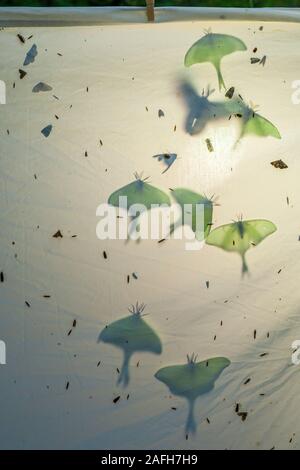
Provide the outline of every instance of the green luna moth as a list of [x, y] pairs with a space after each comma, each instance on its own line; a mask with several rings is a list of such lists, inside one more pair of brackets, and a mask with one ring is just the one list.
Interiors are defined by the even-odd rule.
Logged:
[[166, 385], [172, 394], [186, 398], [189, 404], [189, 411], [186, 424], [186, 434], [190, 431], [194, 433], [196, 430], [196, 424], [194, 416], [194, 407], [197, 397], [203, 394], [210, 392], [214, 387], [216, 381], [225, 368], [230, 365], [230, 360], [224, 357], [216, 357], [207, 359], [201, 362], [196, 363], [197, 357], [193, 353], [191, 356], [187, 355], [187, 364], [183, 365], [175, 365], [162, 368], [156, 372], [155, 377]]
[[219, 247], [226, 251], [239, 253], [242, 258], [242, 274], [248, 272], [248, 267], [245, 258], [246, 253], [250, 247], [254, 247], [263, 241], [268, 236], [275, 232], [277, 228], [276, 228], [275, 224], [268, 220], [262, 219], [256, 219], [252, 220], [239, 220], [229, 224], [223, 225], [211, 231], [206, 240], [207, 244]]
[[129, 364], [131, 356], [136, 352], [141, 351], [157, 354], [161, 354], [162, 350], [162, 345], [160, 339], [156, 333], [141, 316], [145, 308], [145, 304], [137, 304], [129, 309], [131, 315], [114, 322], [105, 327], [99, 335], [98, 342], [103, 342], [111, 344], [123, 350], [124, 357], [122, 366], [117, 383], [127, 387], [129, 381]]
[[[186, 223], [185, 217], [188, 217], [192, 231], [195, 233], [195, 236], [198, 241], [202, 241], [206, 238], [210, 231], [212, 224], [213, 207], [214, 203], [212, 199], [209, 199], [205, 196], [185, 188], [177, 188], [172, 190], [172, 195], [181, 208], [182, 214], [181, 221], [171, 225], [170, 230], [171, 234], [177, 227], [183, 223]], [[197, 211], [197, 207], [202, 207], [203, 211], [202, 214]], [[185, 215], [185, 212], [190, 208], [190, 213]], [[200, 214], [204, 216], [202, 220], [200, 220]], [[196, 217], [199, 213], [199, 218]]]
[[222, 87], [226, 88], [221, 71], [221, 61], [223, 57], [237, 51], [245, 51], [247, 48], [243, 41], [233, 36], [224, 34], [216, 34], [209, 32], [191, 46], [185, 56], [184, 63], [187, 68], [193, 65], [192, 64], [210, 62], [215, 68], [217, 73], [219, 85], [220, 91]]
[[209, 96], [214, 92], [208, 88], [199, 95], [194, 87], [191, 83], [185, 81], [180, 83], [180, 88], [188, 109], [188, 113], [185, 124], [185, 130], [191, 135], [199, 134], [204, 131], [207, 124], [211, 122], [217, 122], [222, 119], [228, 119], [233, 117], [237, 120], [240, 127], [240, 132], [239, 139], [248, 134], [252, 134], [261, 137], [271, 136], [278, 139], [281, 138], [280, 133], [273, 123], [256, 112], [257, 107], [251, 103], [248, 106], [237, 93], [231, 96], [231, 98], [220, 101], [212, 101]]
[[136, 173], [135, 176], [135, 181], [121, 188], [114, 192], [109, 196], [108, 203], [113, 206], [120, 207], [120, 197], [127, 197], [127, 208], [135, 204], [139, 204], [144, 205], [147, 210], [151, 209], [152, 205], [171, 205], [170, 197], [165, 193], [161, 190], [153, 186], [145, 181], [149, 178], [142, 179], [142, 177]]

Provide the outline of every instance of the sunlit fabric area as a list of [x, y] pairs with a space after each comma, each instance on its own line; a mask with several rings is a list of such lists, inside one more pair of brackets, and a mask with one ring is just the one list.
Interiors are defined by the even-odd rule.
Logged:
[[[155, 21], [149, 22], [143, 8], [0, 9], [0, 340], [3, 347], [0, 360], [1, 449], [300, 449], [300, 423], [298, 415], [300, 344], [300, 212], [299, 169], [300, 70], [299, 65], [300, 9], [288, 9], [156, 8]], [[99, 234], [104, 209], [116, 213], [115, 224], [136, 219], [119, 205], [119, 197], [127, 196], [129, 203], [145, 205], [140, 221], [153, 212], [152, 205], [176, 206], [178, 218], [185, 204], [191, 205], [190, 224], [175, 221], [157, 238], [104, 237]], [[195, 203], [202, 203], [204, 226], [200, 234], [194, 223]], [[187, 238], [176, 236], [183, 224]]]

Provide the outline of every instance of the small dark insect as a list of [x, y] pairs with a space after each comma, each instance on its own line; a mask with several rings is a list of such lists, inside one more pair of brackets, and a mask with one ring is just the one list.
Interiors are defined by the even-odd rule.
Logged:
[[27, 53], [25, 59], [23, 63], [23, 66], [26, 66], [34, 62], [36, 57], [38, 54], [37, 48], [36, 44], [34, 44]]
[[20, 80], [21, 79], [23, 79], [27, 74], [27, 72], [23, 71], [25, 70], [19, 69]]
[[63, 236], [60, 230], [58, 230], [53, 236], [53, 238], [63, 238]]
[[277, 274], [281, 274], [280, 273], [282, 270], [283, 269], [279, 269], [277, 273]]
[[138, 277], [136, 273], [134, 272], [133, 271], [132, 276], [136, 281], [138, 278]]
[[136, 365], [136, 367], [139, 367], [139, 360]]
[[261, 396], [265, 396], [265, 394], [263, 393], [258, 394]]
[[210, 424], [210, 422], [209, 418], [206, 418], [207, 423]]
[[264, 353], [260, 354], [260, 357], [264, 357], [268, 355], [270, 353]]
[[119, 368], [116, 368], [118, 375], [120, 372]]
[[[162, 240], [161, 238], [158, 242], [159, 244], [164, 242], [166, 240], [164, 237]], [[299, 238], [300, 240], [300, 235]]]
[[260, 64], [262, 64], [264, 66], [266, 62], [266, 56], [265, 54], [261, 60], [260, 59]]
[[158, 117], [160, 118], [165, 116], [164, 112], [162, 111], [164, 110], [159, 109], [158, 112]]
[[0, 282], [3, 283], [4, 281], [4, 274], [2, 271], [0, 274]]
[[104, 259], [107, 259], [107, 255], [106, 251], [103, 251], [103, 255]]
[[246, 379], [246, 381], [244, 383], [244, 385], [247, 385], [251, 380], [251, 378], [250, 378]]
[[175, 132], [177, 128], [177, 126], [175, 124], [173, 131]]
[[238, 416], [241, 417], [242, 421], [245, 421], [248, 415], [248, 413], [246, 412], [240, 412], [239, 411]]
[[103, 143], [101, 139], [98, 141], [100, 142], [100, 146], [103, 146]]
[[90, 91], [89, 90], [88, 86], [87, 88], [86, 86], [86, 92]]
[[59, 117], [59, 116], [55, 114], [55, 117], [58, 121]]
[[89, 156], [88, 155], [88, 152], [86, 150], [85, 152], [85, 157]]
[[32, 88], [32, 92], [35, 93], [46, 92], [52, 90], [52, 87], [46, 83], [44, 82], [39, 82]]
[[253, 53], [256, 53], [257, 52], [257, 48], [256, 46], [253, 50]]
[[69, 382], [67, 382], [66, 385], [66, 390], [68, 390], [69, 386]]
[[100, 360], [97, 364], [97, 367], [99, 367], [101, 363], [101, 362]]
[[220, 326], [223, 326], [223, 321], [221, 319]]
[[240, 405], [238, 402], [235, 407], [235, 412], [238, 413], [239, 413]]
[[186, 439], [187, 441], [188, 439], [188, 435], [187, 433], [185, 437]]
[[129, 284], [130, 280], [130, 276], [128, 274], [127, 276], [127, 284]]
[[269, 163], [276, 168], [283, 169], [289, 168], [288, 167], [288, 165], [280, 159], [278, 160], [276, 160]]
[[253, 333], [254, 339], [256, 339], [256, 333], [257, 333], [255, 329]]
[[289, 197], [288, 196], [286, 197], [287, 205], [289, 205]]
[[225, 97], [229, 98], [230, 99], [232, 98], [234, 93], [235, 89], [236, 88], [233, 87], [229, 88], [225, 95]]
[[25, 301], [25, 305], [29, 308], [30, 308], [30, 303], [27, 301]]
[[209, 151], [209, 152], [213, 152], [214, 150], [213, 146], [210, 139], [208, 137], [206, 140], [205, 138], [206, 145], [207, 143], [207, 147]]
[[48, 295], [43, 295], [43, 298], [51, 298], [51, 296], [47, 294]]
[[128, 394], [126, 398], [128, 400], [130, 395]]
[[117, 396], [117, 397], [113, 399], [113, 403], [115, 404], [120, 400], [120, 396]]
[[250, 60], [252, 65], [253, 64], [260, 63], [261, 61], [261, 59], [257, 58], [251, 58]]
[[50, 134], [52, 130], [53, 126], [50, 124], [48, 125], [41, 130], [41, 132], [46, 138], [49, 137]]
[[61, 53], [57, 53], [58, 56], [62, 56], [62, 54]]
[[33, 36], [34, 35], [30, 35], [27, 39], [28, 40], [30, 40]]
[[259, 29], [259, 31], [263, 31], [263, 26], [260, 26]]
[[72, 334], [72, 329], [70, 330], [69, 331], [67, 335], [70, 336], [71, 332]]
[[149, 107], [145, 106], [146, 111], [148, 112], [148, 108]]
[[77, 324], [77, 320], [75, 319], [74, 318], [72, 326], [75, 328]]
[[241, 118], [242, 118], [242, 114], [238, 113], [234, 115], [236, 116], [234, 117]]
[[267, 336], [268, 339], [270, 335], [268, 331]]
[[15, 81], [13, 84], [13, 88], [15, 88]]
[[18, 39], [19, 37], [20, 42], [24, 44], [25, 43], [25, 39], [21, 34], [17, 34]]
[[209, 287], [209, 281], [206, 281], [206, 286], [208, 290]]
[[217, 336], [215, 334], [214, 338], [214, 342], [216, 340]]
[[176, 410], [178, 409], [175, 407], [171, 407], [171, 409], [175, 411]]

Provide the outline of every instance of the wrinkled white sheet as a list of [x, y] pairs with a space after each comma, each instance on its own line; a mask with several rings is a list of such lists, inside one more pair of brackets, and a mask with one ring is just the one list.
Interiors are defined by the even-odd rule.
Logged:
[[[0, 31], [0, 77], [7, 85], [7, 105], [0, 105], [0, 270], [5, 274], [0, 289], [0, 338], [7, 344], [7, 365], [0, 367], [1, 424], [0, 448], [125, 449], [154, 448], [183, 449], [283, 449], [300, 447], [300, 423], [298, 415], [299, 367], [291, 364], [292, 342], [300, 338], [299, 301], [300, 248], [299, 131], [300, 106], [292, 104], [292, 81], [300, 79], [298, 11], [256, 12], [258, 20], [245, 16], [242, 21], [206, 16], [198, 8], [192, 21], [193, 10], [163, 9], [157, 12], [159, 24], [143, 24], [144, 10], [123, 13], [132, 19], [122, 21], [122, 11], [104, 10], [104, 24], [72, 26], [72, 22], [93, 22], [93, 9], [57, 13], [40, 19], [41, 9], [1, 9], [1, 23], [12, 25]], [[96, 208], [115, 190], [132, 181], [135, 170], [151, 177], [151, 183], [165, 191], [181, 185], [209, 195], [218, 194], [220, 206], [214, 208], [214, 226], [229, 222], [242, 212], [244, 218], [268, 218], [276, 224], [277, 232], [247, 254], [251, 275], [241, 280], [239, 256], [208, 246], [196, 253], [184, 250], [184, 241], [144, 242], [100, 241], [96, 238]], [[184, 70], [183, 59], [187, 50], [210, 26], [214, 32], [233, 34], [244, 41], [249, 51], [233, 54], [224, 59], [222, 69], [227, 82], [234, 85], [245, 100], [259, 105], [259, 112], [276, 125], [283, 139], [245, 137], [234, 149], [231, 135], [218, 126], [209, 126], [198, 136], [187, 135], [184, 126], [187, 113], [178, 85], [184, 78], [192, 81], [199, 95], [208, 84], [217, 89], [216, 75], [210, 63]], [[197, 434], [185, 440], [186, 401], [174, 396], [153, 375], [163, 365], [184, 363], [187, 353], [196, 352], [200, 360], [220, 355], [228, 357], [232, 363], [219, 378], [213, 391], [199, 398], [196, 404]], [[116, 387], [117, 369], [121, 366], [122, 353], [110, 345], [96, 343], [102, 327], [126, 314], [128, 306], [137, 300], [147, 303], [147, 321], [155, 328], [164, 346], [161, 356], [138, 352], [131, 362], [131, 381], [126, 391]], [[153, 155], [173, 151], [180, 157], [165, 174]], [[255, 47], [268, 58], [265, 66], [249, 64]], [[39, 51], [33, 64], [23, 67], [25, 55], [34, 43]], [[32, 88], [42, 80], [54, 89], [49, 92], [32, 93]], [[274, 169], [269, 162], [282, 158], [289, 167], [285, 170]], [[236, 402], [249, 415], [244, 423], [234, 410]], [[68, 27], [45, 26], [56, 17]], [[47, 139], [40, 130], [51, 123], [54, 127]], [[216, 152], [209, 153], [204, 139], [212, 140]], [[127, 275], [134, 271], [139, 277], [127, 284]], [[22, 44], [16, 34], [33, 37]], [[20, 81], [18, 69], [26, 70], [27, 75]], [[122, 395], [118, 405], [111, 402], [116, 395]], [[32, 24], [23, 27], [19, 21], [32, 20]], [[51, 237], [60, 229], [64, 238]], [[68, 337], [74, 318], [78, 324]], [[252, 15], [228, 10], [226, 14]], [[100, 9], [94, 21], [101, 23]], [[158, 119], [159, 108], [166, 114]], [[216, 90], [211, 99], [220, 98]]]

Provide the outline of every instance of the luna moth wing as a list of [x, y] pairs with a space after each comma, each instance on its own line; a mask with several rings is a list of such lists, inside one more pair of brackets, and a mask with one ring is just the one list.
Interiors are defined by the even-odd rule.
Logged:
[[248, 134], [253, 134], [257, 136], [265, 137], [270, 136], [281, 140], [281, 136], [275, 125], [270, 121], [255, 112], [252, 116], [248, 118], [244, 124], [242, 133], [243, 135]]
[[223, 225], [212, 230], [208, 236], [206, 240], [206, 244], [219, 247], [227, 251], [238, 251], [235, 242], [236, 239], [240, 237], [237, 232], [234, 222], [230, 224]]
[[245, 231], [247, 232], [249, 239], [251, 244], [258, 245], [262, 241], [268, 236], [275, 232], [277, 229], [276, 225], [272, 222], [268, 220], [264, 219], [252, 219], [254, 220], [245, 221], [244, 223], [246, 227]]
[[155, 375], [156, 378], [164, 383], [169, 387], [170, 391], [176, 395], [187, 396], [192, 394], [199, 395], [206, 393], [213, 389], [215, 381], [226, 367], [230, 365], [229, 359], [221, 357], [216, 357], [198, 363], [172, 366], [165, 367], [159, 370]]
[[113, 343], [127, 349], [144, 350], [148, 346], [159, 352], [161, 349], [160, 339], [152, 328], [146, 323], [144, 319], [139, 316], [131, 315], [130, 316], [120, 319], [112, 323], [105, 328], [100, 335], [99, 339], [104, 342]]
[[183, 214], [184, 214], [184, 206], [188, 204], [192, 205], [191, 218], [191, 227], [196, 236], [198, 240], [203, 239], [203, 235], [202, 230], [198, 231], [197, 222], [197, 213], [196, 208], [197, 204], [203, 204], [204, 216], [203, 224], [204, 234], [204, 239], [209, 234], [211, 227], [212, 223], [213, 207], [213, 202], [202, 195], [193, 191], [183, 188], [177, 188], [172, 191], [173, 197], [180, 206]]
[[147, 209], [151, 209], [151, 205], [157, 204], [160, 205], [164, 204], [170, 206], [171, 202], [169, 196], [165, 193], [159, 189], [141, 180], [137, 180], [123, 187], [111, 194], [108, 200], [108, 203], [116, 207], [119, 207], [119, 197], [123, 196], [127, 196], [127, 208], [135, 204], [143, 204]]
[[220, 61], [222, 57], [223, 57], [236, 51], [242, 51], [247, 49], [244, 43], [239, 39], [231, 35], [210, 33], [204, 36], [197, 41], [190, 47], [185, 56], [184, 64], [188, 67], [196, 63], [210, 62], [213, 63]]
[[218, 227], [210, 233], [206, 240], [207, 244], [219, 247], [226, 251], [244, 253], [252, 246], [256, 246], [269, 235], [276, 231], [276, 226], [270, 221], [263, 219], [254, 219], [252, 220], [235, 222]]

